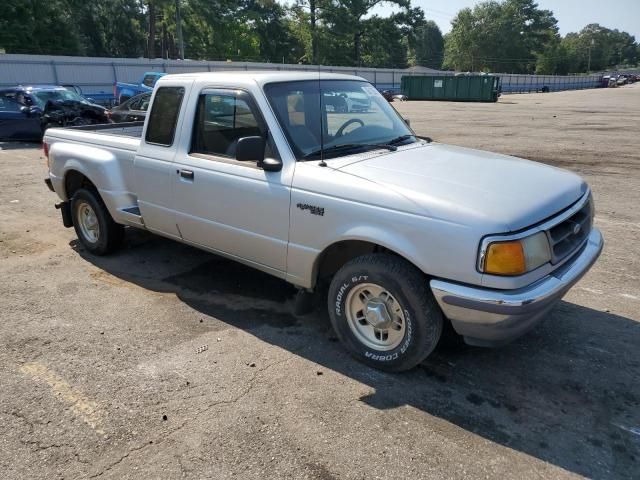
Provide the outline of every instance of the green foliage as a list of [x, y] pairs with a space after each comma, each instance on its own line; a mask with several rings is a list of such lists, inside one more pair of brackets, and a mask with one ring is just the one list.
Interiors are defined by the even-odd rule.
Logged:
[[445, 36], [445, 68], [467, 71], [483, 71], [552, 74], [565, 74], [610, 69], [622, 64], [635, 65], [638, 61], [638, 47], [633, 36], [627, 33], [609, 29], [596, 24], [587, 25], [580, 33], [570, 33], [564, 38], [559, 38], [556, 20], [551, 11], [539, 9], [535, 0], [506, 0], [502, 2], [488, 1], [479, 4], [473, 9], [462, 9], [452, 22], [452, 31]]
[[[444, 38], [436, 23], [426, 19], [422, 8], [412, 6], [409, 0], [67, 0], [2, 0], [0, 11], [0, 46], [10, 53], [135, 57], [143, 56], [177, 58], [176, 3], [180, 2], [185, 53], [189, 59], [231, 60], [403, 68], [412, 65], [470, 71], [561, 74], [612, 69], [619, 65], [638, 65], [640, 49], [634, 37], [625, 32], [593, 24], [563, 38], [558, 35], [557, 22], [551, 11], [539, 8], [535, 0], [489, 0], [459, 11], [453, 20], [451, 30]], [[371, 13], [380, 4], [395, 6], [396, 13], [384, 18]]]
[[440, 69], [443, 61], [444, 47], [444, 40], [441, 31], [435, 22], [431, 21], [426, 21], [425, 23], [416, 27], [411, 37], [413, 40], [412, 51], [413, 59], [412, 63], [419, 66], [423, 66], [436, 69]]
[[391, 18], [383, 18], [376, 16], [362, 21], [364, 34], [362, 35], [361, 54], [361, 64], [364, 66], [374, 66], [390, 68], [406, 68], [407, 64], [407, 48], [397, 25]]
[[62, 0], [39, 1], [35, 0], [3, 0], [3, 4], [0, 10], [0, 47], [5, 48], [8, 53], [25, 53], [42, 54], [75, 55], [82, 51], [82, 47], [80, 36], [73, 24], [73, 10], [69, 2]]
[[523, 73], [532, 72], [535, 68], [536, 54], [543, 52], [547, 43], [555, 38], [557, 31], [557, 21], [549, 10], [540, 10], [534, 0], [507, 0], [503, 2], [489, 1], [478, 4], [474, 9], [462, 9], [452, 22], [452, 30], [445, 38], [445, 67], [461, 70], [478, 71], [493, 71]]
[[549, 75], [565, 75], [576, 71], [577, 65], [575, 51], [558, 37], [547, 43], [543, 51], [537, 55], [536, 68], [535, 73]]
[[444, 42], [442, 34], [439, 28], [434, 21], [425, 19], [424, 11], [418, 7], [416, 8], [408, 8], [392, 16], [391, 19], [398, 24], [401, 33], [405, 39], [407, 47], [408, 63], [413, 66], [418, 65], [438, 69], [441, 67], [444, 53]]

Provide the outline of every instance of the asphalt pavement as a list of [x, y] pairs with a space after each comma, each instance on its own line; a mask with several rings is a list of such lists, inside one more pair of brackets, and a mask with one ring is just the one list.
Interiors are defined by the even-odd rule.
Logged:
[[1, 143], [0, 155], [0, 479], [136, 478], [353, 479], [446, 478], [568, 478], [582, 476], [604, 479], [640, 478], [640, 88], [639, 84], [615, 89], [503, 96], [497, 104], [410, 102], [393, 104], [419, 133], [443, 142], [512, 154], [574, 170], [593, 187], [597, 210], [596, 225], [605, 233], [606, 247], [599, 261], [538, 328], [514, 343], [499, 349], [472, 348], [453, 342], [440, 346], [422, 366], [405, 374], [384, 374], [354, 361], [339, 344], [324, 312], [295, 317], [291, 287], [280, 280], [210, 254], [139, 231], [128, 231], [125, 249], [109, 257], [92, 257], [78, 245], [73, 229], [65, 229], [53, 204], [57, 199], [42, 183], [47, 171], [38, 145]]

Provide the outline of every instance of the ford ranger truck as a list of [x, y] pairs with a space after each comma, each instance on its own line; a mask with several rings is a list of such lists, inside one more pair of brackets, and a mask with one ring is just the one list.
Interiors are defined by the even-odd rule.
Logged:
[[[328, 73], [229, 73], [170, 74], [158, 80], [145, 123], [48, 129], [44, 141], [49, 167], [48, 185], [59, 196], [64, 226], [73, 226], [82, 245], [95, 256], [110, 253], [122, 243], [126, 228], [142, 229], [233, 259], [290, 282], [306, 294], [328, 289], [328, 311], [332, 325], [345, 347], [357, 358], [371, 366], [390, 371], [408, 370], [423, 361], [436, 347], [446, 321], [471, 345], [496, 346], [518, 337], [537, 324], [596, 261], [604, 244], [600, 231], [593, 226], [594, 202], [589, 186], [577, 175], [554, 167], [503, 155], [436, 143], [416, 135], [377, 90], [362, 78]], [[366, 110], [338, 111], [330, 100], [337, 95], [370, 100]]]

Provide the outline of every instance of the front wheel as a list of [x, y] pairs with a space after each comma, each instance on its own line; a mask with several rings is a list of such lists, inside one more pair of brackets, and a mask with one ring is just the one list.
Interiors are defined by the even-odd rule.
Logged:
[[81, 243], [88, 251], [96, 255], [104, 255], [111, 252], [121, 245], [124, 235], [124, 229], [122, 225], [115, 223], [102, 200], [94, 191], [82, 188], [76, 191], [71, 200], [71, 211], [74, 228]]
[[372, 254], [353, 259], [342, 267], [335, 275], [330, 285], [328, 303], [331, 322], [340, 340], [356, 358], [373, 367], [388, 371], [402, 371], [410, 369], [422, 362], [435, 348], [442, 334], [443, 317], [428, 286], [425, 276], [415, 267], [401, 258], [387, 254]]

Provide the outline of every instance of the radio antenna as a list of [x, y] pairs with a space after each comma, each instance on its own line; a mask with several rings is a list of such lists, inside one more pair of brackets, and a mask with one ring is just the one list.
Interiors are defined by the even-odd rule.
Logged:
[[322, 97], [321, 79], [320, 68], [320, 64], [318, 64], [318, 87], [319, 103], [320, 125], [320, 159], [319, 166], [324, 167], [328, 166], [324, 160], [324, 117]]

